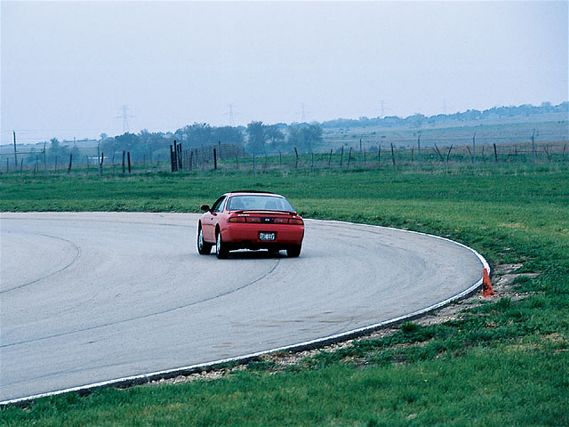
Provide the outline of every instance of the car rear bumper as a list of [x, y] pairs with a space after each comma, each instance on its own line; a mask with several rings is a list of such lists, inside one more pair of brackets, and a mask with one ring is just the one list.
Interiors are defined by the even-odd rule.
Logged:
[[[261, 248], [284, 248], [299, 245], [301, 244], [304, 236], [304, 225], [288, 225], [268, 224], [249, 224], [239, 223], [237, 224], [229, 224], [221, 230], [224, 243], [235, 249], [240, 248], [248, 248], [252, 249]], [[272, 241], [263, 241], [259, 239], [260, 232], [271, 233], [275, 233], [276, 239]]]

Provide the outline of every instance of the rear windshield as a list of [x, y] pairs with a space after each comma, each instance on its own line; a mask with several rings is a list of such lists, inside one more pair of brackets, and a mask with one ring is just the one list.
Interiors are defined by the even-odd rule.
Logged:
[[232, 196], [229, 200], [227, 210], [260, 210], [283, 211], [294, 211], [294, 209], [290, 203], [285, 198], [281, 197], [261, 195], [245, 195], [241, 196]]

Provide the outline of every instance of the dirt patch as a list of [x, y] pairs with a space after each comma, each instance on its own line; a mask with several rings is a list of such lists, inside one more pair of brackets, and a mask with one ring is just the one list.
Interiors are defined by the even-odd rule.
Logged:
[[[469, 297], [451, 304], [421, 317], [413, 322], [423, 326], [430, 326], [461, 319], [465, 311], [497, 298], [508, 298], [514, 301], [526, 298], [530, 293], [519, 292], [515, 288], [514, 281], [519, 277], [525, 276], [531, 278], [537, 277], [540, 273], [516, 273], [522, 268], [524, 264], [502, 264], [495, 266], [492, 277], [492, 282], [495, 293], [493, 297], [485, 298], [478, 292]], [[274, 365], [275, 372], [300, 363], [305, 359], [319, 354], [332, 352], [351, 347], [355, 341], [379, 339], [389, 336], [398, 331], [400, 327], [387, 327], [356, 338], [324, 346], [317, 349], [295, 352], [277, 352], [260, 356], [257, 360], [261, 362], [269, 362]], [[238, 365], [234, 367], [217, 369], [186, 375], [181, 375], [175, 378], [152, 381], [149, 385], [177, 384], [200, 380], [214, 380], [225, 376], [231, 373], [247, 369], [247, 365]]]

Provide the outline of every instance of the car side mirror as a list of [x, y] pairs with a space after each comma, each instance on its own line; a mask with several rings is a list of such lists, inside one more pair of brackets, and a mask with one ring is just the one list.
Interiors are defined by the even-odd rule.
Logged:
[[210, 210], [210, 209], [209, 205], [202, 205], [200, 209], [205, 212], [211, 211]]

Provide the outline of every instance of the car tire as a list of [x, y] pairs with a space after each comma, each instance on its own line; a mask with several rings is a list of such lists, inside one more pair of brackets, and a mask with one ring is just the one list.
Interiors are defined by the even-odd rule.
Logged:
[[300, 255], [301, 251], [301, 245], [295, 245], [297, 246], [292, 246], [288, 248], [287, 249], [287, 256], [292, 258], [297, 257]]
[[216, 254], [218, 259], [224, 259], [228, 257], [229, 252], [227, 248], [226, 244], [223, 243], [221, 231], [216, 232]]
[[204, 241], [203, 237], [203, 233], [202, 229], [201, 224], [198, 226], [197, 245], [197, 250], [200, 255], [208, 255], [212, 252], [211, 251], [213, 245]]

